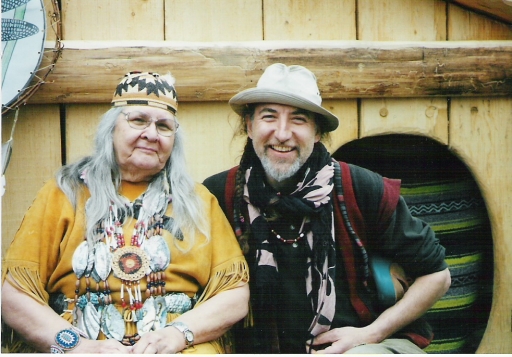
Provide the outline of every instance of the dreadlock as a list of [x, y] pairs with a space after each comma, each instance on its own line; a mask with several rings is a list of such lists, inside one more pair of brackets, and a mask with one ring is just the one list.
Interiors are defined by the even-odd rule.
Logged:
[[243, 199], [243, 195], [245, 183], [245, 173], [250, 165], [250, 156], [253, 151], [252, 146], [252, 140], [248, 136], [247, 140], [240, 163], [239, 167], [236, 174], [235, 181], [234, 211], [235, 233], [241, 248], [244, 254], [248, 254], [249, 250], [250, 224], [246, 224], [243, 231], [241, 226], [245, 223], [241, 210]]

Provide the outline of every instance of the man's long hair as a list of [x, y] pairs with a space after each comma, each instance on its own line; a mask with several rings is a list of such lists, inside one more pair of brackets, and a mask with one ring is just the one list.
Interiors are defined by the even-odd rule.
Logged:
[[[86, 234], [89, 244], [95, 243], [95, 227], [98, 221], [108, 216], [111, 201], [121, 210], [125, 218], [134, 215], [130, 208], [125, 206], [125, 202], [118, 194], [122, 179], [120, 169], [116, 159], [114, 148], [113, 135], [118, 116], [125, 107], [112, 108], [103, 115], [100, 121], [95, 139], [95, 148], [93, 154], [61, 168], [56, 175], [58, 185], [67, 196], [76, 210], [77, 202], [80, 192], [84, 190], [84, 182], [80, 177], [85, 170], [86, 174], [87, 186], [91, 194], [86, 212]], [[190, 240], [188, 246], [193, 246], [197, 230], [210, 239], [210, 230], [209, 223], [206, 219], [203, 204], [194, 190], [195, 183], [187, 171], [184, 150], [183, 130], [176, 132], [172, 153], [165, 166], [153, 179], [146, 193], [147, 198], [159, 195], [167, 185], [172, 195], [173, 214], [174, 224], [171, 233], [176, 237], [180, 235], [179, 230], [187, 234]]]

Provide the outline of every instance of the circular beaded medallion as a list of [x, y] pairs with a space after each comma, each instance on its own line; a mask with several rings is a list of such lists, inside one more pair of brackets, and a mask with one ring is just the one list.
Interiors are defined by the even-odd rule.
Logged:
[[58, 346], [65, 350], [70, 350], [76, 347], [80, 341], [80, 338], [79, 333], [71, 329], [64, 329], [57, 333], [56, 337], [55, 335], [55, 340]]
[[115, 276], [126, 281], [138, 281], [144, 277], [149, 269], [149, 260], [145, 251], [135, 246], [127, 246], [118, 249], [113, 253], [112, 268]]

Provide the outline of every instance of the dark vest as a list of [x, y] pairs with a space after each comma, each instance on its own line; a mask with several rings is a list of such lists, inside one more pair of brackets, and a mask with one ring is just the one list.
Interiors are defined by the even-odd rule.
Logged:
[[[374, 307], [376, 303], [369, 300], [368, 294], [363, 293], [366, 289], [361, 280], [361, 269], [368, 269], [368, 266], [364, 267], [366, 257], [363, 256], [367, 242], [368, 229], [356, 199], [349, 166], [346, 162], [335, 162], [335, 174], [334, 181], [335, 187], [333, 207], [334, 214], [335, 234], [339, 250], [342, 254], [345, 272], [349, 287], [351, 303], [363, 325], [368, 325], [376, 319], [379, 313]], [[387, 178], [383, 178], [384, 190], [379, 209], [379, 222], [385, 226], [394, 212], [400, 196], [400, 181]], [[409, 339], [421, 348], [428, 346], [433, 338], [433, 334], [429, 325], [424, 320], [420, 319], [396, 333], [393, 337]], [[228, 170], [225, 186], [225, 209], [228, 220], [233, 224], [234, 198], [235, 179], [238, 166]], [[278, 346], [272, 346], [270, 353], [279, 353]], [[385, 227], [381, 226], [372, 228], [377, 231], [385, 229]], [[275, 338], [270, 337], [272, 345]]]

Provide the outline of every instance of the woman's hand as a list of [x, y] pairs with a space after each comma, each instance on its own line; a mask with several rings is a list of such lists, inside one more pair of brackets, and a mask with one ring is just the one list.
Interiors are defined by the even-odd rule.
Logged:
[[183, 334], [175, 328], [170, 326], [156, 331], [151, 331], [143, 335], [137, 343], [132, 348], [131, 354], [173, 354], [182, 351], [186, 346], [185, 340]]
[[67, 354], [127, 354], [132, 353], [131, 351], [133, 347], [131, 346], [126, 346], [120, 343], [119, 341], [111, 339], [103, 340], [92, 340], [81, 338], [80, 342], [77, 347], [70, 351], [66, 351]]
[[[28, 295], [15, 287], [6, 279], [2, 287], [2, 317], [6, 323], [14, 329], [39, 351], [45, 353], [50, 353], [50, 344], [55, 344], [55, 337], [56, 333], [64, 329], [70, 329], [70, 324], [53, 311], [48, 305], [41, 304]], [[109, 353], [113, 354], [120, 353], [126, 354], [131, 353], [132, 347], [126, 346], [115, 340], [91, 340], [80, 337], [80, 343], [73, 349], [65, 353]]]

